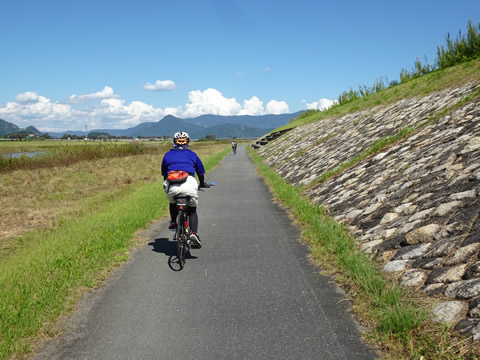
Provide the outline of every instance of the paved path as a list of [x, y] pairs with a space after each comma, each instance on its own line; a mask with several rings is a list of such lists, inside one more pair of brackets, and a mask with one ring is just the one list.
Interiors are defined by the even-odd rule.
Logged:
[[168, 258], [176, 253], [176, 245], [172, 240], [165, 221], [158, 222], [146, 234], [150, 239], [149, 244], [136, 252], [131, 261], [120, 269], [104, 287], [87, 298], [68, 325], [69, 329], [63, 337], [51, 342], [37, 355], [36, 359], [299, 359], [372, 359], [376, 356], [360, 340], [358, 328], [348, 312], [348, 303], [340, 290], [307, 261], [307, 248], [299, 242], [299, 232], [283, 210], [272, 201], [271, 195], [246, 154], [245, 147], [240, 147], [237, 155], [229, 154], [218, 168], [206, 176], [208, 180], [216, 180], [217, 186], [201, 193], [199, 209], [199, 231], [204, 244], [203, 250], [192, 250], [193, 258], [187, 260], [185, 269], [176, 272], [169, 269]]

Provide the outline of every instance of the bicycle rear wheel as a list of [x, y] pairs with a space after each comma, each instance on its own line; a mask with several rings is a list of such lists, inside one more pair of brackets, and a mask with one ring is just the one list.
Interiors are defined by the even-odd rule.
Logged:
[[185, 215], [182, 210], [178, 215], [177, 228], [177, 233], [176, 237], [177, 241], [177, 245], [179, 264], [181, 268], [183, 268], [188, 251], [187, 236], [185, 227], [185, 223], [184, 219]]

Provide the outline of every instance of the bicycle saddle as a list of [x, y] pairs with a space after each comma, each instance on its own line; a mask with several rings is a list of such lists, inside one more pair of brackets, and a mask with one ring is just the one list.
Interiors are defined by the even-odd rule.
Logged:
[[173, 198], [177, 201], [176, 202], [177, 206], [182, 206], [180, 207], [187, 206], [188, 206], [188, 201], [190, 197], [191, 196], [182, 195], [178, 195]]

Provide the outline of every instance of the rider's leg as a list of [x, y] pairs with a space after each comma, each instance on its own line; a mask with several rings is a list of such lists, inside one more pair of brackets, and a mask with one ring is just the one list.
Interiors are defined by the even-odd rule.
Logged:
[[169, 205], [169, 209], [171, 220], [168, 228], [173, 231], [177, 228], [176, 219], [178, 214], [178, 210], [176, 204], [177, 203], [170, 203]]
[[[193, 176], [189, 176], [186, 182], [179, 185], [169, 185], [167, 181], [164, 182], [164, 188], [168, 199], [170, 203], [169, 208], [170, 215], [171, 219], [171, 223], [175, 224], [178, 213], [177, 209], [176, 204], [175, 196], [180, 195], [185, 195], [190, 197], [188, 205], [193, 206], [197, 206], [198, 202], [198, 184], [196, 180]], [[172, 227], [168, 226], [171, 230], [174, 226], [171, 224], [172, 226]]]
[[[198, 230], [198, 217], [196, 212], [196, 208], [198, 204], [198, 184], [196, 180], [193, 176], [189, 176], [186, 182], [177, 186], [170, 186], [167, 195], [168, 199], [174, 203], [176, 203], [173, 196], [180, 194], [184, 195], [189, 196], [188, 201], [188, 205], [190, 214], [190, 228], [192, 233], [190, 239], [200, 248], [202, 246], [197, 232]], [[176, 219], [176, 216], [171, 218]], [[176, 206], [175, 208], [173, 211], [176, 211]], [[173, 215], [171, 210], [171, 217]]]
[[191, 232], [190, 239], [194, 245], [195, 245], [199, 248], [202, 248], [202, 242], [200, 241], [200, 237], [198, 233], [198, 216], [196, 211], [196, 207], [190, 207], [188, 208], [189, 214], [189, 221]]
[[169, 209], [171, 220], [171, 222], [176, 222], [176, 217], [177, 219], [178, 212], [177, 208], [176, 203], [170, 203], [169, 205]]
[[191, 230], [193, 233], [197, 233], [198, 231], [198, 216], [196, 211], [196, 207], [188, 207], [189, 215], [189, 222]]

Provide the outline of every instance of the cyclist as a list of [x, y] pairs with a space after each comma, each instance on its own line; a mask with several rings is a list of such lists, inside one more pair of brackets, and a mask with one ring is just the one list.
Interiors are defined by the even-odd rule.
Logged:
[[235, 140], [233, 140], [232, 143], [232, 149], [234, 154], [236, 154], [237, 144]]
[[[170, 221], [169, 229], [175, 231], [177, 226], [176, 221], [178, 213], [174, 196], [181, 195], [185, 195], [189, 196], [188, 204], [189, 219], [191, 231], [190, 240], [201, 249], [201, 242], [198, 233], [198, 216], [196, 210], [198, 203], [198, 184], [195, 178], [195, 173], [197, 173], [200, 183], [200, 187], [209, 187], [204, 181], [205, 170], [202, 162], [195, 152], [189, 149], [190, 138], [187, 132], [176, 132], [173, 137], [173, 148], [165, 154], [162, 163], [162, 174], [164, 178], [164, 188], [169, 201]], [[168, 175], [173, 171], [179, 171], [179, 169], [189, 174], [182, 183], [172, 182], [168, 180]]]

